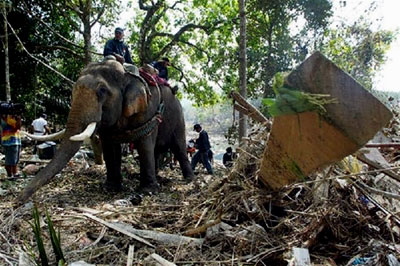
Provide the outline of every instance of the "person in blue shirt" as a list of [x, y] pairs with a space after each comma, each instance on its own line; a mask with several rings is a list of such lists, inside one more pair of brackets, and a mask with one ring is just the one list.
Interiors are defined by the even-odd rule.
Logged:
[[126, 63], [133, 64], [128, 46], [125, 44], [123, 40], [124, 36], [124, 29], [117, 27], [115, 30], [115, 36], [114, 38], [107, 41], [103, 53], [104, 57], [111, 55], [115, 56], [118, 62], [119, 61], [121, 64]]
[[153, 67], [157, 69], [159, 73], [158, 72], [158, 76], [166, 80], [168, 80], [168, 71], [167, 67], [171, 65], [169, 60], [167, 57], [163, 57], [162, 60], [158, 61], [154, 63], [153, 62]]

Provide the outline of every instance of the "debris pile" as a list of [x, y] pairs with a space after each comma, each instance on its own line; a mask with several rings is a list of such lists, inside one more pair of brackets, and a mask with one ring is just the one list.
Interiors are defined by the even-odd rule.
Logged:
[[[278, 191], [269, 190], [257, 178], [268, 132], [264, 127], [255, 128], [240, 151], [240, 155], [231, 171], [216, 165], [216, 176], [205, 175], [205, 170], [199, 174], [193, 183], [183, 183], [179, 169], [165, 169], [160, 173], [162, 190], [158, 195], [144, 196], [136, 193], [138, 166], [131, 154], [123, 159], [125, 192], [114, 194], [105, 193], [102, 187], [105, 177], [105, 166], [97, 166], [85, 156], [72, 160], [54, 182], [42, 188], [33, 199], [42, 216], [43, 239], [50, 261], [55, 261], [46, 227], [45, 210], [49, 213], [56, 229], [60, 231], [62, 249], [68, 263], [81, 261], [98, 265], [215, 265], [219, 264], [250, 265], [297, 265], [303, 254], [312, 264], [335, 265], [398, 265], [400, 255], [399, 182], [385, 173], [388, 168], [375, 170], [358, 160], [356, 155], [328, 167], [302, 181], [285, 187]], [[0, 264], [17, 265], [32, 265], [32, 257], [39, 258], [31, 226], [33, 202], [18, 207], [14, 201], [31, 176], [15, 180], [7, 180], [3, 175], [1, 180], [0, 225]], [[397, 150], [393, 148], [380, 148], [380, 154], [386, 159], [392, 173], [397, 174], [399, 167]], [[399, 119], [397, 115], [391, 125], [399, 125]], [[392, 135], [391, 141], [395, 141], [397, 137]]]

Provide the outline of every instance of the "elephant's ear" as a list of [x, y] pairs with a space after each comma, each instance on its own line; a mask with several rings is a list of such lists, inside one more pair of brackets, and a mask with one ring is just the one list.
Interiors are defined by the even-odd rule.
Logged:
[[133, 115], [134, 114], [143, 112], [147, 109], [148, 105], [148, 96], [145, 87], [139, 82], [131, 81], [127, 86], [125, 90], [124, 99], [123, 114], [125, 117], [129, 117]]

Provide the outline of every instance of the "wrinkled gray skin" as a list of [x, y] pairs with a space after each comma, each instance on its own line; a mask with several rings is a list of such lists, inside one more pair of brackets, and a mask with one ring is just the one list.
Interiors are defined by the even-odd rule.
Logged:
[[[82, 142], [72, 142], [69, 137], [80, 133], [92, 122], [96, 122], [96, 129], [101, 139], [107, 171], [107, 179], [106, 184], [108, 188], [119, 190], [121, 186], [121, 146], [119, 142], [123, 139], [129, 139], [129, 130], [135, 129], [153, 118], [159, 106], [160, 100], [160, 93], [165, 106], [162, 123], [149, 135], [133, 143], [138, 152], [140, 163], [140, 184], [143, 189], [149, 191], [156, 191], [159, 187], [156, 180], [156, 163], [159, 153], [166, 151], [169, 147], [179, 162], [184, 177], [189, 179], [194, 176], [186, 153], [185, 126], [182, 108], [178, 100], [168, 87], [160, 86], [160, 91], [155, 86], [150, 87], [151, 96], [146, 93], [145, 86], [139, 79], [125, 72], [121, 64], [114, 60], [108, 60], [101, 63], [92, 63], [83, 71], [74, 86], [72, 94], [72, 104], [66, 127], [66, 132], [61, 144], [52, 161], [43, 169], [37, 175], [28, 185], [20, 196], [20, 201], [25, 202], [33, 193], [52, 179], [67, 164], [70, 159], [79, 149]], [[116, 135], [120, 141], [114, 140]]]

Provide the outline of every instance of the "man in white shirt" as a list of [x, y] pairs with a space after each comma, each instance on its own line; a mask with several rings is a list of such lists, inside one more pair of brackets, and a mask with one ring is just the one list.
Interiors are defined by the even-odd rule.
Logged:
[[41, 116], [37, 119], [36, 119], [32, 122], [33, 132], [34, 135], [42, 135], [49, 134], [50, 132], [50, 128], [49, 130], [48, 124], [46, 120], [47, 116], [46, 114], [41, 114]]

